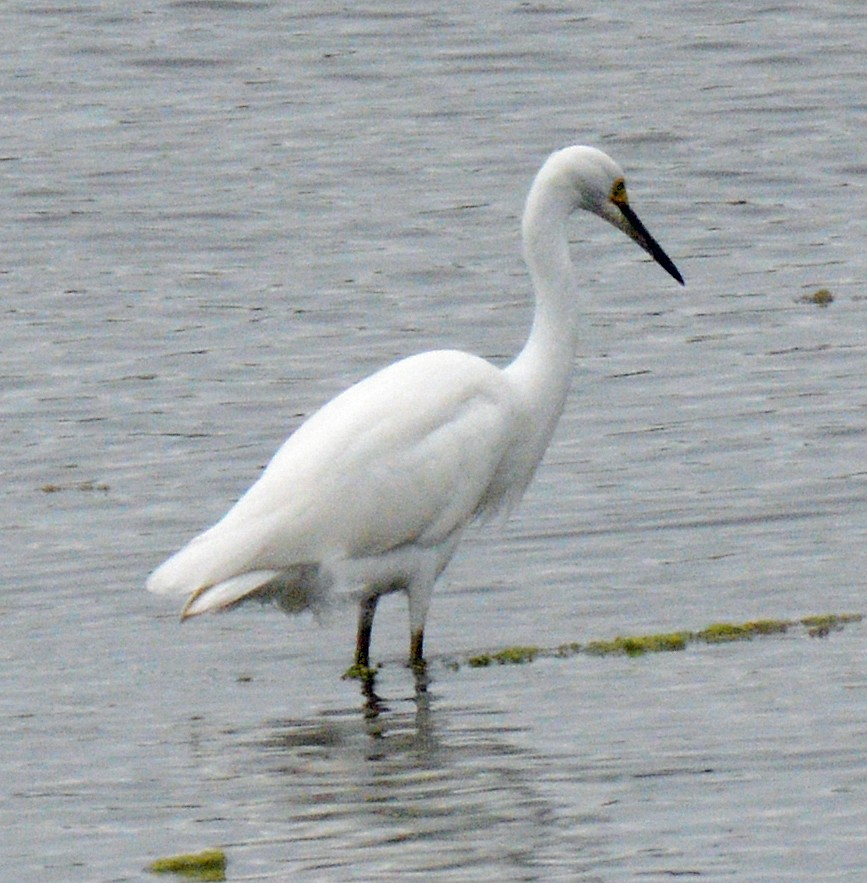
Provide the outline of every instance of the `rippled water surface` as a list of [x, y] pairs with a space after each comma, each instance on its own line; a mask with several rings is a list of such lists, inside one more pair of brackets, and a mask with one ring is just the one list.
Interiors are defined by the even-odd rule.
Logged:
[[[227, 880], [862, 880], [867, 872], [867, 672], [863, 624], [814, 640], [798, 629], [783, 636], [636, 658], [577, 656], [477, 669], [463, 663], [482, 650], [697, 628], [713, 622], [863, 610], [867, 511], [864, 75], [867, 18], [861, 2], [623, 3], [328, 4], [196, 0], [142, 3], [6, 3], [2, 9], [0, 211], [2, 512], [0, 877], [17, 881], [144, 879], [151, 859], [218, 846], [228, 854]], [[504, 364], [526, 335], [531, 304], [518, 241], [519, 214], [531, 177], [553, 147], [593, 142], [627, 169], [632, 203], [688, 279], [683, 291], [629, 242], [587, 216], [574, 219], [586, 322], [567, 410], [537, 479], [508, 523], [472, 530], [436, 590], [428, 625], [430, 688], [418, 694], [405, 668], [406, 614], [401, 598], [382, 602], [372, 649], [383, 665], [374, 702], [339, 676], [351, 659], [355, 613], [337, 609], [321, 624], [256, 608], [179, 626], [176, 605], [143, 592], [144, 576], [183, 541], [222, 515], [301, 418], [354, 380], [400, 356], [435, 346], [460, 346]], [[809, 300], [822, 287], [834, 297], [824, 308]]]

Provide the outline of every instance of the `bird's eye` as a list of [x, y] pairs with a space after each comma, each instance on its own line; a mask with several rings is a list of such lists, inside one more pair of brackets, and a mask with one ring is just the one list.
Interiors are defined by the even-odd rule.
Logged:
[[628, 204], [628, 198], [625, 185], [625, 182], [621, 177], [613, 183], [610, 196], [611, 201], [617, 204]]

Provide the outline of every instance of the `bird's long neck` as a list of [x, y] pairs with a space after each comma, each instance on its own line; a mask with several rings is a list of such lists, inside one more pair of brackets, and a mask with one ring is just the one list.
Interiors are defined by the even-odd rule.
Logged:
[[575, 293], [575, 271], [570, 257], [566, 225], [575, 205], [567, 189], [547, 179], [540, 172], [529, 194], [524, 214], [522, 228], [525, 258], [535, 290], [536, 303], [532, 328], [525, 346], [506, 371], [527, 408], [542, 450], [547, 445], [564, 405], [570, 382], [577, 343], [578, 310]]

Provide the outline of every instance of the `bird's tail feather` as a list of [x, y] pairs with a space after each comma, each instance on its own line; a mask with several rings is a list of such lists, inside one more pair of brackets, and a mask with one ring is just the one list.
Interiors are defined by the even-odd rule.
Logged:
[[242, 574], [224, 581], [216, 585], [202, 587], [191, 594], [181, 614], [182, 620], [207, 612], [224, 610], [236, 605], [255, 593], [256, 589], [264, 587], [280, 575], [279, 571], [260, 570]]

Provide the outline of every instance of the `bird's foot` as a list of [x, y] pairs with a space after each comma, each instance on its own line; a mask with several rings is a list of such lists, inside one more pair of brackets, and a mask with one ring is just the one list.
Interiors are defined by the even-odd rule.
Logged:
[[378, 671], [378, 666], [372, 667], [365, 663], [356, 662], [346, 670], [342, 676], [343, 680], [358, 680], [363, 682], [372, 684]]

